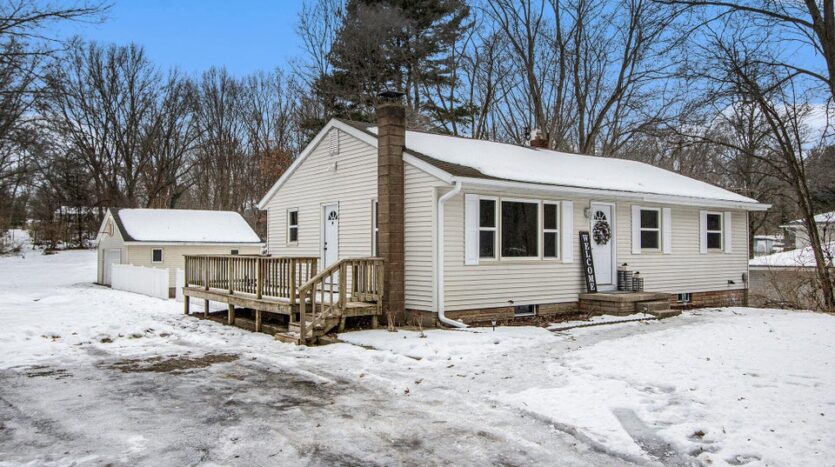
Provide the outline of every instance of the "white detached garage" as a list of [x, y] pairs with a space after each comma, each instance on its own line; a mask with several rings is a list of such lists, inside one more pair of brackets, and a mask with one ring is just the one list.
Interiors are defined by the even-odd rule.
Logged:
[[174, 209], [109, 209], [102, 223], [97, 238], [98, 264], [97, 282], [106, 285], [112, 285], [114, 265], [125, 264], [141, 267], [167, 270], [169, 295], [173, 297], [176, 285], [176, 270], [184, 268], [184, 255], [217, 254], [260, 254], [262, 247], [261, 240], [239, 213], [227, 211], [186, 210]]

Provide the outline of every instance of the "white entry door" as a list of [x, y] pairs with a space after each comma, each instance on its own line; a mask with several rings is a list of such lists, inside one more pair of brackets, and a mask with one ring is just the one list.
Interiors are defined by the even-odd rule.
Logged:
[[339, 215], [338, 204], [330, 204], [324, 206], [323, 219], [324, 219], [323, 234], [323, 244], [322, 249], [323, 255], [323, 264], [321, 270], [323, 270], [334, 263], [338, 260], [338, 255], [339, 235], [338, 231], [339, 227]]
[[603, 290], [611, 290], [616, 288], [615, 277], [615, 228], [614, 205], [609, 203], [592, 203], [590, 207], [590, 231], [593, 260], [596, 280], [599, 288]]
[[105, 250], [103, 260], [103, 283], [106, 285], [112, 285], [112, 266], [115, 264], [121, 264], [121, 250], [117, 249], [111, 250]]

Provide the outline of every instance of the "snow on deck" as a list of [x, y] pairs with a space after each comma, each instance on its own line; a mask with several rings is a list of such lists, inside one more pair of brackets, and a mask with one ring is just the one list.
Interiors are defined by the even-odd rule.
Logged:
[[[412, 131], [407, 131], [405, 139], [407, 150], [412, 150], [439, 160], [473, 168], [488, 176], [518, 181], [572, 187], [688, 197], [744, 203], [758, 203], [755, 200], [683, 175], [640, 162], [630, 160], [574, 154], [489, 141]], [[372, 127], [368, 130], [376, 134], [378, 128]]]
[[243, 217], [239, 213], [230, 211], [190, 210], [183, 209], [119, 209], [118, 214], [127, 233], [136, 241], [183, 242], [241, 243], [259, 243], [260, 239]]

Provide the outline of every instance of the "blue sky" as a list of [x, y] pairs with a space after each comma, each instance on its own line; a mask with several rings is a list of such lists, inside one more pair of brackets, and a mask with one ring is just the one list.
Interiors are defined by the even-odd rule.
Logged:
[[187, 73], [199, 73], [214, 65], [225, 66], [232, 73], [239, 76], [259, 70], [269, 70], [278, 66], [285, 67], [290, 60], [302, 54], [295, 30], [298, 12], [301, 8], [302, 0], [167, 0], [116, 0], [104, 22], [100, 24], [76, 23], [59, 25], [58, 34], [62, 37], [78, 35], [86, 39], [109, 43], [126, 44], [133, 42], [144, 46], [149, 58], [164, 70], [174, 66]]

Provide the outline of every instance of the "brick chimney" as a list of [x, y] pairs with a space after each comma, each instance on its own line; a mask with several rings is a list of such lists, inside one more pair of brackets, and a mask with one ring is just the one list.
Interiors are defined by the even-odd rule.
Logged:
[[548, 137], [542, 130], [538, 129], [531, 130], [529, 135], [528, 144], [530, 147], [543, 148], [548, 148], [549, 144]]
[[405, 140], [405, 110], [402, 103], [402, 93], [386, 92], [378, 95], [377, 115], [378, 135], [378, 244], [379, 255], [385, 260], [383, 311], [399, 315], [404, 312], [405, 304], [404, 278], [405, 274], [404, 223], [404, 174], [403, 151]]

